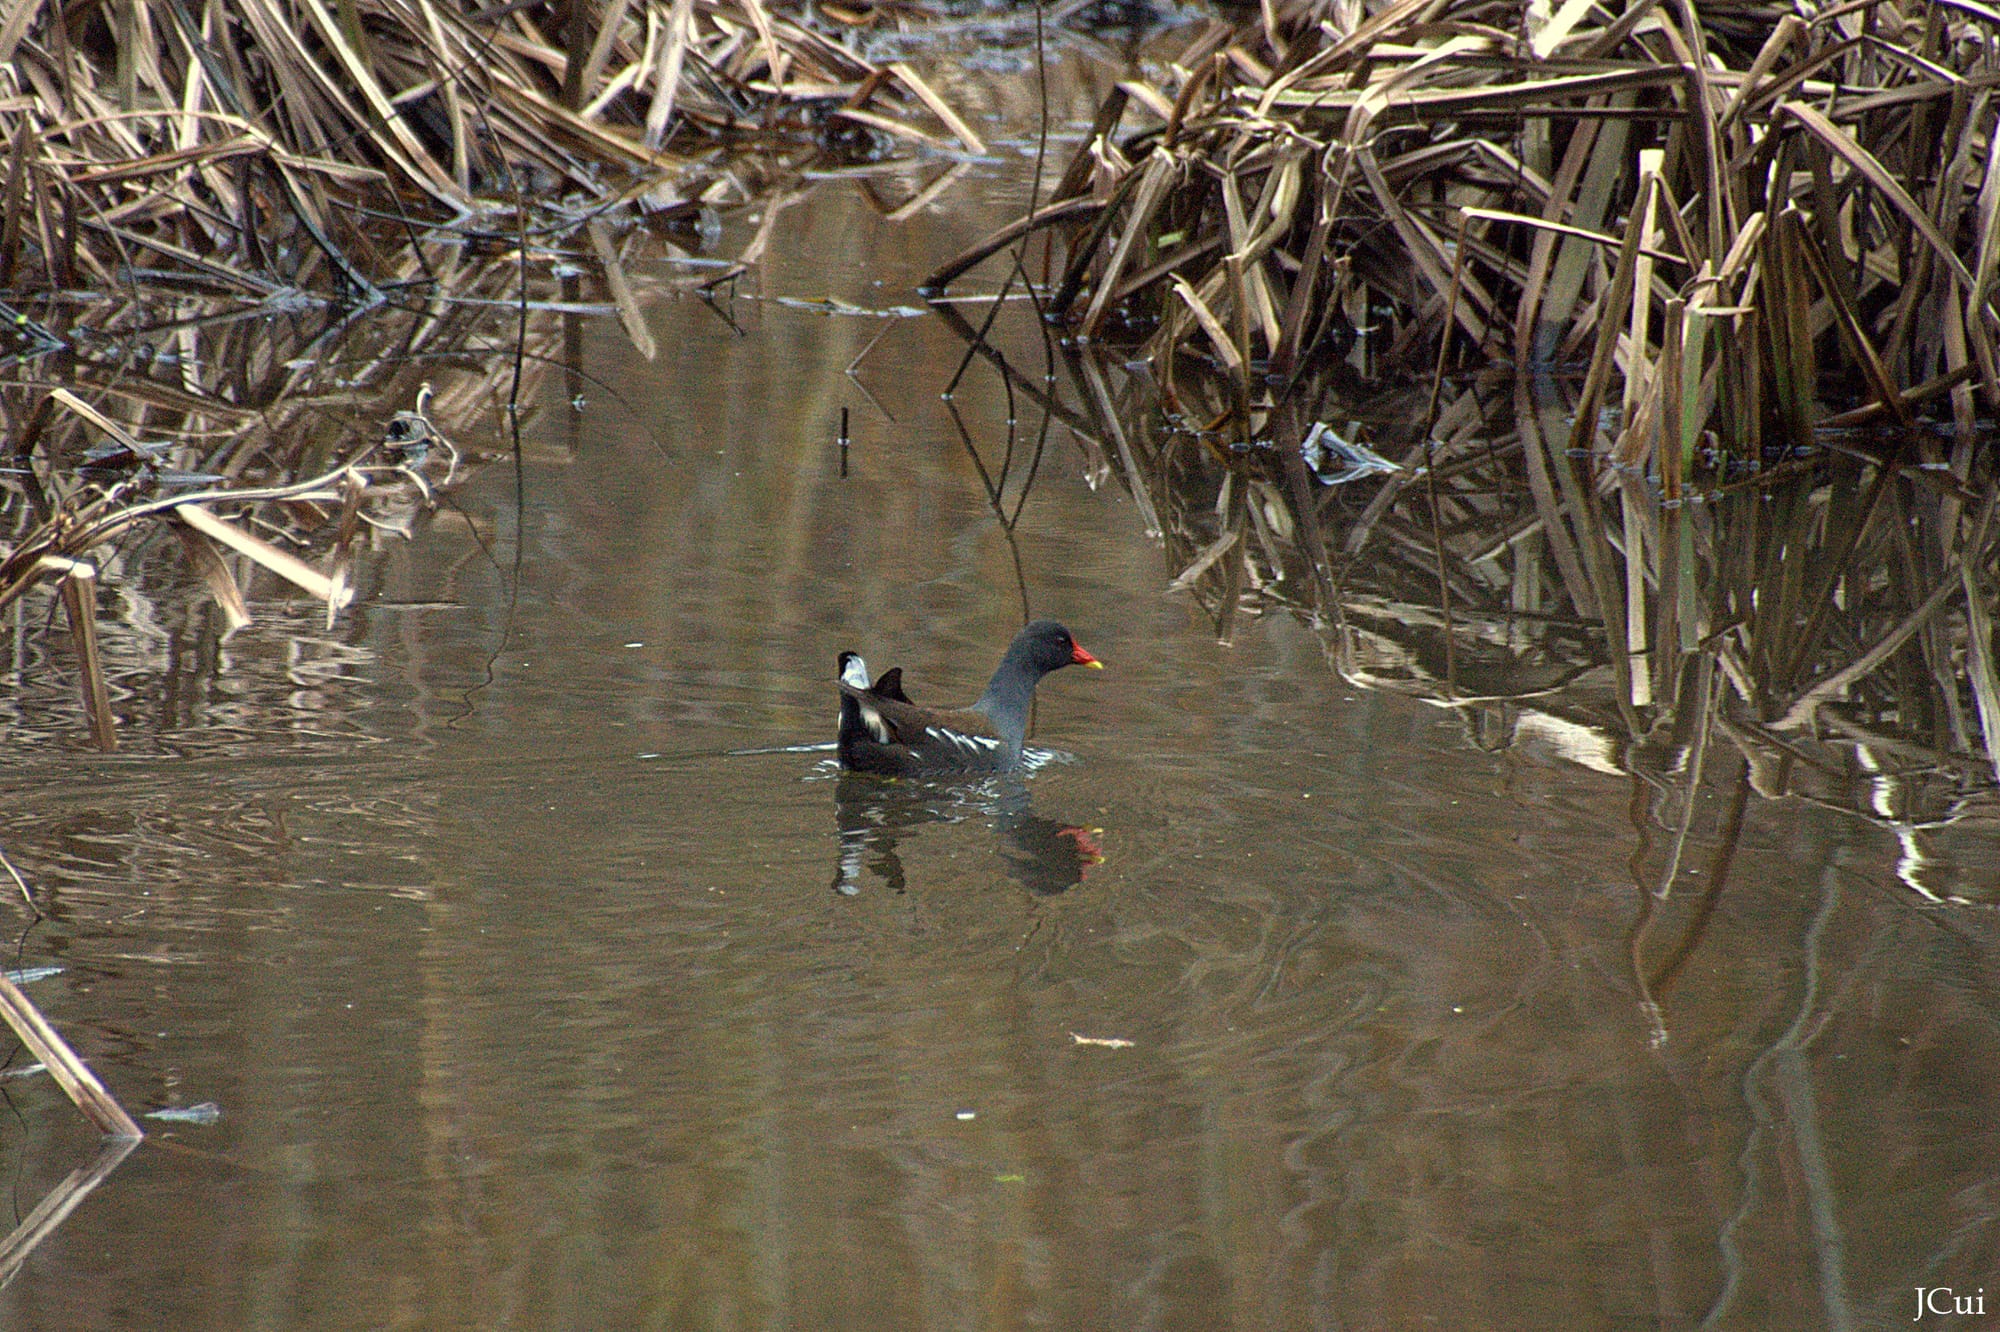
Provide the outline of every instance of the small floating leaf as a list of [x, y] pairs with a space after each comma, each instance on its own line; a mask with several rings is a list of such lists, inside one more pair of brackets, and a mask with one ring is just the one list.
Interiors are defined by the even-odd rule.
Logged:
[[214, 1102], [203, 1102], [191, 1106], [166, 1108], [146, 1113], [145, 1118], [158, 1121], [210, 1125], [218, 1122], [222, 1116], [221, 1108]]

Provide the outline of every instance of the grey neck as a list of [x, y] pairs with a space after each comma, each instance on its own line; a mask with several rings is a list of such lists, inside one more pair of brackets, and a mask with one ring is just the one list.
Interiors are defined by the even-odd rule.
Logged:
[[971, 707], [992, 722], [1013, 755], [1018, 756], [1024, 746], [1027, 727], [1027, 718], [1038, 679], [1033, 673], [1021, 668], [1010, 653], [1002, 662], [979, 699]]

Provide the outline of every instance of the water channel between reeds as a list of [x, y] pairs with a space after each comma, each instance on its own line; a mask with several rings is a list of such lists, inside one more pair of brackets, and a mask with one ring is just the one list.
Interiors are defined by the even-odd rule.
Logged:
[[[90, 754], [72, 687], [22, 683], [41, 601], [16, 606], [3, 837], [44, 913], [16, 930], [31, 994], [135, 1115], [172, 1110], [0, 1288], [8, 1328], [1250, 1329], [1978, 1326], [1923, 1310], [1923, 1290], [2000, 1301], [2000, 987], [1991, 826], [1851, 739], [1845, 770], [1786, 766], [1745, 733], [1632, 744], [1510, 678], [1487, 706], [1440, 708], [1408, 679], [1438, 631], [1391, 590], [1349, 608], [1371, 651], [1241, 581], [1201, 588], [1216, 561], [1136, 478], [1163, 445], [1159, 411], [1104, 385], [1130, 367], [1046, 360], [1027, 306], [1012, 302], [991, 335], [1019, 380], [978, 359], [945, 403], [965, 339], [912, 294], [921, 277], [1021, 213], [1034, 163], [1020, 117], [991, 128], [994, 153], [899, 221], [873, 178], [806, 182], [774, 216], [757, 270], [709, 303], [683, 291], [644, 302], [650, 362], [615, 316], [571, 319], [527, 412], [521, 465], [487, 465], [412, 540], [382, 539], [355, 562], [358, 597], [334, 622], [275, 583], [251, 584], [253, 622], [226, 637], [198, 579], [128, 584], [105, 647], [122, 728], [117, 754]], [[1108, 669], [1055, 674], [1041, 687], [1036, 741], [1062, 753], [1019, 786], [949, 791], [834, 778], [828, 759], [836, 652], [855, 647], [928, 702], [971, 698], [1025, 612], [1062, 618]], [[53, 1083], [9, 1071], [2, 1141], [16, 1222], [97, 1148]], [[1249, 514], [1230, 541], [1269, 550], [1283, 510], [1239, 480], [1213, 506]], [[1111, 72], [1072, 61], [1055, 100], [1073, 138]], [[1360, 519], [1382, 479], [1363, 478], [1329, 516]], [[1044, 432], [1035, 394], [1053, 392], [1073, 413]], [[735, 254], [765, 216], [728, 218]], [[1546, 693], [1572, 677], [1551, 648]]]

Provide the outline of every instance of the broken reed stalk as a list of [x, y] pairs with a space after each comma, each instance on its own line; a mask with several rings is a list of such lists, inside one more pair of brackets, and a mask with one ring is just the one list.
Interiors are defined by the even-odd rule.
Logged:
[[31, 1053], [45, 1066], [82, 1113], [106, 1137], [136, 1141], [144, 1136], [138, 1124], [129, 1116], [11, 979], [0, 973], [0, 1013]]
[[44, 557], [41, 566], [60, 570], [62, 595], [78, 662], [83, 702], [94, 742], [100, 751], [108, 753], [116, 749], [116, 729], [99, 649], [96, 625], [97, 569], [86, 560]]

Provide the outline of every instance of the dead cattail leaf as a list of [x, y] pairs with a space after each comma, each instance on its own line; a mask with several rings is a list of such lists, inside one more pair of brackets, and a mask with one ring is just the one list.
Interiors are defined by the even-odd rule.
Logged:
[[173, 524], [173, 530], [180, 541], [189, 561], [201, 574], [224, 617], [223, 636], [225, 640], [237, 630], [251, 622], [251, 615], [239, 585], [228, 565], [207, 536], [183, 522]]
[[611, 239], [607, 226], [601, 218], [592, 218], [586, 226], [586, 232], [602, 269], [607, 287], [617, 307], [621, 323], [639, 354], [649, 362], [657, 358], [657, 346], [625, 273], [623, 264]]
[[[338, 611], [350, 602], [353, 595], [351, 583], [354, 539], [361, 526], [361, 510], [368, 491], [367, 484], [358, 473], [349, 472], [344, 480], [341, 512], [337, 523], [333, 549], [329, 561], [326, 626], [330, 631], [336, 621]], [[419, 399], [430, 396], [427, 384]]]
[[1240, 370], [1244, 362], [1234, 340], [1205, 300], [1183, 279], [1174, 274], [1174, 289], [1207, 334], [1219, 359], [1231, 370]]
[[1816, 109], [1799, 102], [1785, 102], [1782, 110], [1865, 177], [1904, 217], [1968, 291], [1974, 288], [1972, 276], [1951, 241], [1945, 237], [1931, 218], [1902, 185], [1870, 152]]
[[49, 398], [78, 415], [123, 447], [136, 452], [139, 448], [137, 441], [121, 424], [111, 419], [67, 388], [58, 387], [50, 391]]
[[1239, 541], [1241, 534], [1239, 530], [1231, 529], [1204, 548], [1187, 567], [1168, 584], [1166, 591], [1172, 593], [1184, 591], [1190, 587]]
[[1104, 272], [1098, 279], [1097, 293], [1081, 322], [1085, 336], [1093, 335], [1104, 318], [1111, 292], [1116, 287], [1118, 277], [1135, 252], [1147, 242], [1147, 230], [1158, 207], [1166, 195], [1168, 186], [1176, 171], [1174, 158], [1163, 150], [1155, 150], [1142, 169], [1125, 230], [1120, 234]]
[[895, 62], [887, 67], [912, 93], [942, 121], [970, 152], [983, 155], [987, 150], [984, 140], [906, 63]]
[[100, 751], [110, 753], [118, 747], [115, 720], [111, 710], [97, 634], [95, 596], [97, 584], [96, 567], [84, 561], [68, 561], [61, 583], [62, 595], [77, 657], [82, 698], [94, 741]]
[[332, 580], [296, 557], [212, 514], [199, 504], [183, 503], [174, 506], [174, 515], [204, 534], [232, 548], [316, 598], [326, 602], [335, 611], [346, 604], [344, 599], [337, 600], [337, 591]]

